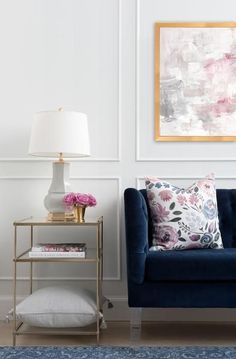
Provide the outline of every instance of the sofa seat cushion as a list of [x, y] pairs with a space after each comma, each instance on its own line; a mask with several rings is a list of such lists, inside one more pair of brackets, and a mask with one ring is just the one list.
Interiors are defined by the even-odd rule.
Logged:
[[225, 281], [236, 280], [236, 248], [227, 248], [214, 251], [210, 249], [198, 249], [182, 251], [149, 251], [146, 258], [146, 279], [149, 281], [210, 281], [218, 281], [222, 280]]

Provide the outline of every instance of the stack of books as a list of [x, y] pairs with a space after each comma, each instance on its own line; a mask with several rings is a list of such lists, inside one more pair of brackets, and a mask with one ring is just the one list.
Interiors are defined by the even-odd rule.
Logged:
[[29, 250], [29, 257], [39, 258], [42, 257], [46, 257], [75, 258], [85, 258], [86, 256], [86, 247], [85, 243], [49, 243], [45, 244], [38, 244], [32, 247], [30, 252]]

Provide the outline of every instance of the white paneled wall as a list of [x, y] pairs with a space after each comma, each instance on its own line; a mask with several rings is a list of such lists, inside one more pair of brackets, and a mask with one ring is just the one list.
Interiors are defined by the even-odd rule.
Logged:
[[[143, 188], [145, 175], [157, 175], [182, 186], [187, 186], [196, 178], [204, 176], [210, 172], [215, 172], [218, 188], [236, 187], [236, 143], [158, 143], [154, 141], [153, 88], [154, 70], [154, 22], [159, 21], [233, 21], [234, 0], [225, 0], [222, 7], [222, 0], [215, 0], [213, 10], [211, 0], [200, 0], [196, 2], [185, 0], [53, 0], [0, 0], [0, 41], [1, 45], [0, 68], [0, 202], [2, 206], [0, 226], [0, 318], [4, 316], [11, 306], [12, 284], [13, 221], [30, 215], [43, 216], [47, 213], [43, 206], [43, 199], [49, 186], [51, 174], [51, 161], [32, 158], [26, 154], [33, 113], [42, 110], [52, 110], [62, 106], [66, 109], [82, 111], [88, 114], [92, 153], [92, 158], [71, 162], [71, 183], [75, 191], [89, 191], [98, 198], [98, 206], [87, 210], [88, 216], [104, 215], [104, 294], [113, 300], [115, 307], [105, 312], [108, 319], [128, 319], [126, 280], [123, 192], [126, 187]], [[63, 267], [47, 266], [36, 266], [34, 274], [36, 288], [61, 281], [77, 282], [91, 289], [94, 284], [92, 267], [63, 266]], [[144, 311], [145, 319], [172, 320], [236, 320], [235, 310], [166, 310]], [[27, 266], [20, 269], [19, 299], [28, 293]], [[41, 229], [36, 232], [37, 238], [66, 235], [63, 231]], [[71, 239], [75, 238], [76, 233], [72, 228]], [[22, 242], [27, 233], [21, 231]]]

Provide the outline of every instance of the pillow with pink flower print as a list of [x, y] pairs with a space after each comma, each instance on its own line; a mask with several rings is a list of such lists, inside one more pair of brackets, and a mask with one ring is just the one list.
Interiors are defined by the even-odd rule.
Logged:
[[146, 178], [146, 187], [148, 200], [150, 207], [153, 226], [153, 245], [149, 250], [180, 250], [198, 248], [207, 248], [218, 249], [223, 248], [221, 234], [219, 229], [219, 225], [217, 205], [214, 175], [212, 174], [204, 178], [199, 180], [187, 189], [183, 189], [175, 186], [163, 180], [156, 178]]

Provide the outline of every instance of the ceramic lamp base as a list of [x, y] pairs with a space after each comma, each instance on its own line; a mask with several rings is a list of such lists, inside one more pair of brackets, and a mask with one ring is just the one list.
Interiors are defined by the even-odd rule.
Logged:
[[48, 220], [54, 220], [63, 221], [71, 218], [72, 212], [67, 210], [63, 201], [64, 195], [72, 190], [69, 183], [69, 170], [70, 164], [66, 162], [59, 161], [53, 163], [53, 175], [51, 184], [48, 193], [45, 198], [44, 201], [45, 206], [49, 213]]

